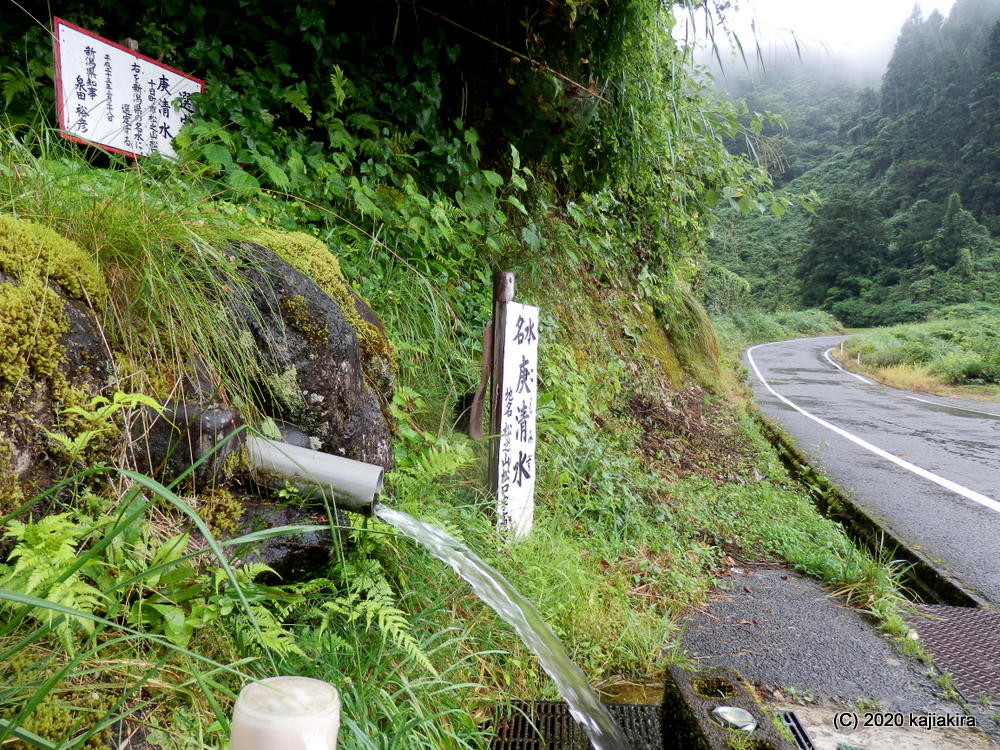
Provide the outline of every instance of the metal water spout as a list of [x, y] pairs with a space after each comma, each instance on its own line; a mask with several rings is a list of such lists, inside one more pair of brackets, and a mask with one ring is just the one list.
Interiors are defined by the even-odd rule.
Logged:
[[273, 485], [276, 479], [293, 484], [305, 496], [327, 496], [338, 509], [371, 515], [383, 483], [384, 469], [380, 466], [252, 435], [246, 438], [244, 446], [246, 458], [256, 482], [266, 485]]

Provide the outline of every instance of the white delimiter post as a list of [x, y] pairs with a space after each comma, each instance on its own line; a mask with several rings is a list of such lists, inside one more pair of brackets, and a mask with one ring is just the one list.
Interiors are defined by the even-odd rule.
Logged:
[[513, 273], [497, 273], [494, 278], [493, 384], [491, 398], [491, 432], [493, 436], [491, 470], [492, 487], [496, 496], [498, 528], [516, 538], [522, 538], [530, 532], [533, 522], [533, 493], [536, 472], [535, 459], [539, 317], [538, 308], [513, 302], [514, 284]]

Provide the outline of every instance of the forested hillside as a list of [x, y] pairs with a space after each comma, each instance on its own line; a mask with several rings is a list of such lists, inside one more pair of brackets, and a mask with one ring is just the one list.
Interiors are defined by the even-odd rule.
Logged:
[[825, 203], [812, 214], [796, 207], [779, 222], [769, 215], [735, 218], [717, 234], [711, 257], [751, 282], [753, 302], [765, 307], [821, 306], [849, 325], [885, 324], [918, 319], [953, 304], [995, 301], [1000, 293], [1000, 262], [996, 238], [1000, 229], [1000, 4], [994, 0], [957, 0], [946, 20], [936, 12], [925, 18], [917, 7], [902, 28], [880, 85], [847, 93], [847, 82], [838, 82], [835, 69], [816, 75], [817, 60], [784, 60], [772, 70], [734, 86], [755, 107], [766, 107], [786, 118], [788, 129], [763, 134], [773, 171], [789, 192], [816, 191]]

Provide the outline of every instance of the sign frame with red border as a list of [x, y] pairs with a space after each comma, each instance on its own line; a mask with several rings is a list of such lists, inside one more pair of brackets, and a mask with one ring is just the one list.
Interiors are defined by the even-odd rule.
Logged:
[[110, 40], [59, 17], [53, 17], [53, 27], [55, 87], [57, 119], [60, 134], [68, 140], [137, 159], [145, 154], [87, 139], [68, 132], [62, 77], [62, 62], [59, 27], [64, 26], [93, 39], [101, 44], [110, 46], [134, 58], [197, 84], [199, 93], [205, 93], [205, 80], [183, 72], [163, 63]]

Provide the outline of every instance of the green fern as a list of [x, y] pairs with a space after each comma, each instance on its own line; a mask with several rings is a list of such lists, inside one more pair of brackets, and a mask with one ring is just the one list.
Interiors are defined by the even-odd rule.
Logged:
[[[79, 571], [65, 574], [76, 563], [78, 542], [92, 530], [72, 521], [68, 513], [48, 515], [37, 522], [10, 521], [5, 536], [17, 541], [8, 559], [8, 565], [0, 566], [0, 588], [41, 598], [83, 612], [92, 613], [106, 600], [102, 592], [84, 579]], [[72, 628], [76, 627], [89, 634], [93, 631], [93, 621], [80, 617], [69, 617], [55, 626], [55, 631], [65, 649], [72, 653]], [[58, 615], [48, 609], [41, 610], [33, 609], [27, 613], [33, 619], [44, 624], [51, 624]]]
[[445, 477], [450, 476], [474, 462], [475, 455], [468, 441], [458, 438], [450, 440], [439, 438], [436, 442], [423, 450], [406, 455], [392, 477], [392, 482], [399, 495], [403, 498], [414, 495]]
[[[46, 436], [60, 447], [72, 463], [76, 462], [84, 456], [87, 449], [96, 438], [116, 429], [110, 420], [118, 411], [134, 409], [140, 406], [148, 407], [163, 416], [164, 407], [152, 398], [138, 393], [128, 393], [116, 391], [111, 399], [99, 395], [92, 398], [86, 406], [71, 406], [59, 411], [63, 415], [69, 415], [77, 418], [76, 426], [78, 433], [72, 437], [66, 433], [45, 431]], [[93, 429], [80, 430], [80, 426], [93, 426]]]
[[258, 632], [248, 627], [247, 632], [261, 651], [270, 651], [281, 657], [286, 657], [293, 654], [303, 657], [307, 656], [297, 643], [295, 635], [285, 628], [284, 624], [277, 618], [273, 612], [261, 603], [250, 603], [250, 611], [258, 626]]
[[344, 596], [324, 604], [326, 614], [315, 636], [321, 637], [328, 629], [333, 619], [339, 617], [349, 624], [362, 622], [368, 630], [375, 625], [382, 638], [383, 644], [387, 641], [391, 642], [417, 663], [433, 675], [437, 676], [437, 672], [411, 631], [411, 626], [404, 612], [395, 606], [395, 602], [391, 590], [383, 578], [384, 588], [369, 589], [363, 593], [355, 590]]

